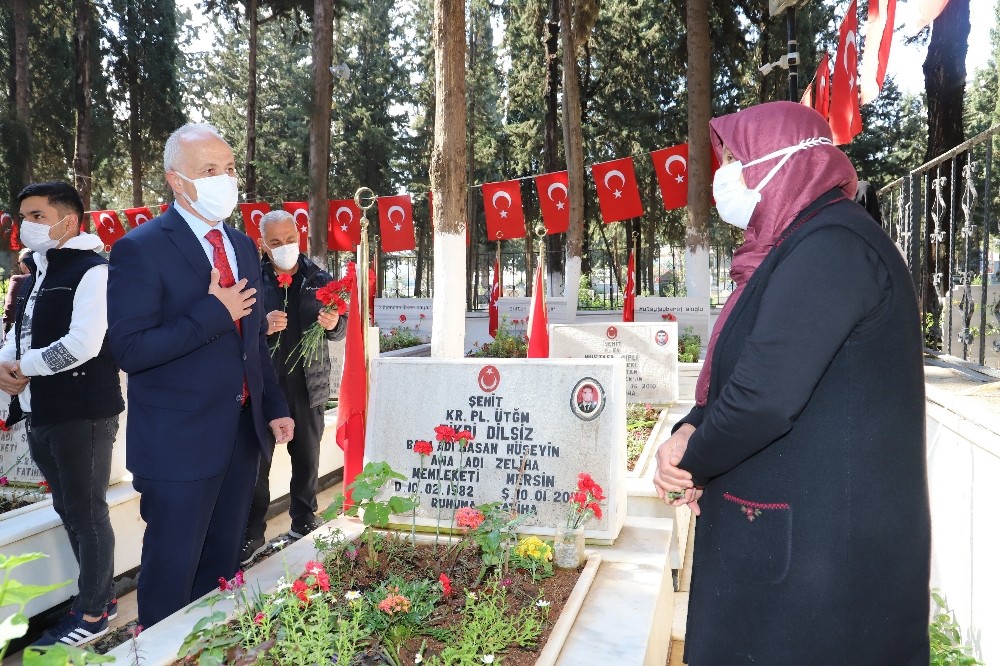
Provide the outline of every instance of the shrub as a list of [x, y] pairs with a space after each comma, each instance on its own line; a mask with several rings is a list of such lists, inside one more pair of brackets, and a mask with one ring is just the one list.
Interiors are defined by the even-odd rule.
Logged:
[[379, 347], [381, 352], [392, 351], [415, 346], [423, 344], [422, 340], [417, 336], [409, 328], [394, 327], [388, 332], [379, 332]]
[[678, 358], [679, 362], [696, 362], [700, 359], [701, 341], [700, 336], [694, 333], [694, 328], [688, 325], [680, 336], [678, 343]]
[[470, 357], [513, 358], [527, 358], [527, 342], [525, 338], [510, 331], [507, 325], [506, 315], [499, 323], [493, 342], [486, 343], [481, 346], [475, 345], [475, 349], [466, 356]]

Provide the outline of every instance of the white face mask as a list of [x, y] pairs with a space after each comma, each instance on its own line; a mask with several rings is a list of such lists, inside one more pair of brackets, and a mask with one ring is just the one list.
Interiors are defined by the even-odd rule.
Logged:
[[[57, 239], [50, 238], [51, 227], [47, 225], [27, 220], [22, 220], [20, 228], [20, 240], [25, 246], [34, 251], [43, 253], [48, 250], [57, 247], [68, 232], [68, 230], [61, 236]], [[65, 216], [58, 224], [65, 222]]]
[[[722, 220], [745, 231], [748, 226], [756, 206], [762, 198], [761, 191], [795, 152], [821, 145], [833, 145], [830, 139], [823, 137], [803, 140], [797, 144], [773, 152], [743, 165], [740, 161], [735, 161], [720, 167], [716, 172], [713, 181], [713, 195], [716, 201], [716, 208]], [[768, 173], [754, 189], [748, 188], [741, 179], [744, 166], [750, 166], [782, 156], [781, 161], [774, 167]]]
[[270, 248], [269, 251], [272, 261], [279, 269], [287, 271], [292, 269], [298, 261], [299, 253], [299, 247], [298, 243], [291, 243], [275, 248]]
[[189, 178], [179, 172], [174, 171], [177, 175], [195, 185], [198, 200], [194, 202], [185, 192], [183, 195], [193, 209], [207, 220], [214, 222], [227, 218], [231, 215], [238, 201], [238, 182], [236, 178], [227, 174], [196, 179]]

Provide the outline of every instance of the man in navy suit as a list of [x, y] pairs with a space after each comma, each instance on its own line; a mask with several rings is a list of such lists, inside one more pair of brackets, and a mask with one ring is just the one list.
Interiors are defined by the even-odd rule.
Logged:
[[271, 455], [271, 439], [280, 443], [292, 439], [294, 426], [270, 360], [265, 337], [267, 324], [262, 307], [254, 296], [261, 284], [260, 260], [252, 240], [223, 222], [234, 210], [238, 198], [234, 154], [227, 143], [210, 124], [188, 124], [174, 132], [164, 146], [164, 169], [176, 202], [163, 214], [118, 239], [111, 253], [108, 286], [108, 336], [114, 358], [129, 376], [126, 463], [141, 496], [140, 513], [146, 524], [138, 585], [139, 625], [147, 628], [216, 587], [219, 577], [231, 578], [236, 572], [260, 455]]

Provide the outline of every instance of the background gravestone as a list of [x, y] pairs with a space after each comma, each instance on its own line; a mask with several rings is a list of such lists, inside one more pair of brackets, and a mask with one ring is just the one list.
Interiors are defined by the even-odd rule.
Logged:
[[[608, 359], [592, 360], [554, 359], [526, 361], [522, 359], [483, 359], [439, 360], [406, 358], [373, 360], [365, 457], [367, 461], [384, 461], [407, 478], [385, 494], [418, 495], [417, 524], [430, 528], [438, 521], [447, 528], [455, 508], [499, 501], [521, 514], [531, 514], [521, 532], [550, 535], [566, 520], [569, 500], [581, 472], [589, 473], [606, 492], [602, 518], [587, 522], [587, 538], [606, 541], [616, 539], [625, 517], [625, 374], [623, 361]], [[472, 431], [475, 436], [467, 451], [435, 441], [434, 427], [443, 424]], [[414, 440], [432, 440], [435, 453], [423, 459], [412, 451]], [[409, 525], [410, 517], [398, 517], [398, 525]]]
[[375, 324], [380, 330], [389, 331], [395, 328], [408, 330], [425, 342], [430, 342], [432, 323], [432, 299], [426, 298], [375, 298], [374, 303], [374, 316]]
[[[497, 304], [498, 310], [501, 321], [505, 318], [508, 330], [513, 333], [524, 335], [527, 329], [527, 322], [530, 315], [531, 297], [500, 297]], [[567, 304], [565, 298], [546, 297], [546, 305], [548, 324], [564, 323], [567, 321]]]
[[691, 327], [694, 333], [700, 336], [702, 349], [707, 349], [710, 321], [710, 305], [707, 298], [681, 297], [637, 297], [635, 307], [635, 322], [658, 322], [663, 323], [676, 322], [678, 327], [678, 333], [684, 333], [687, 327]]
[[662, 405], [674, 403], [678, 398], [678, 364], [677, 322], [662, 323], [636, 323], [553, 325], [549, 327], [550, 341], [550, 357], [591, 359], [620, 358], [625, 361], [627, 386], [626, 393], [628, 402]]

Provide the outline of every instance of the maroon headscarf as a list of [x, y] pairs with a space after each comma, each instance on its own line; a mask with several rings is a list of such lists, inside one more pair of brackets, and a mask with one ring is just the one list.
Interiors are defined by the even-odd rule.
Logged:
[[[845, 154], [834, 145], [820, 144], [794, 153], [764, 187], [745, 234], [745, 241], [734, 254], [730, 275], [736, 286], [722, 310], [713, 330], [706, 353], [706, 359], [696, 385], [696, 403], [703, 407], [707, 402], [714, 348], [724, 324], [752, 274], [771, 250], [780, 236], [802, 210], [832, 188], [839, 187], [847, 198], [854, 200], [858, 179], [855, 169]], [[830, 127], [818, 112], [801, 104], [783, 101], [763, 104], [710, 121], [712, 144], [717, 158], [722, 161], [723, 145], [730, 150], [735, 158], [744, 164], [807, 139], [831, 138]], [[748, 188], [755, 188], [781, 160], [780, 156], [742, 169]]]

